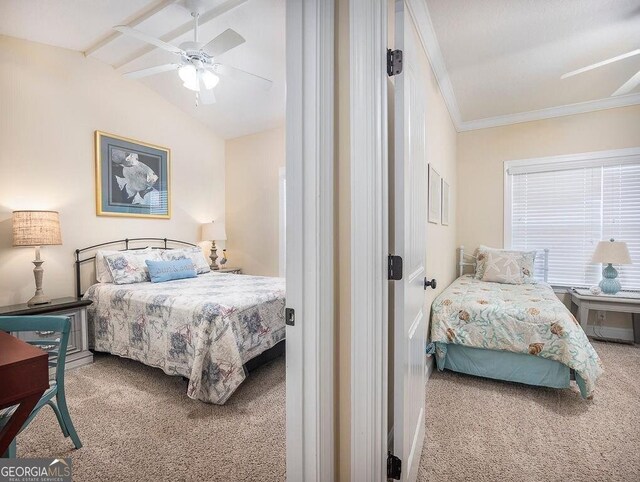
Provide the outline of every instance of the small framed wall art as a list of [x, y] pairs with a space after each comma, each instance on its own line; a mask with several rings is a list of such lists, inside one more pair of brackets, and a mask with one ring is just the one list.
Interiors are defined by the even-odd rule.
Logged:
[[449, 218], [450, 216], [450, 188], [448, 183], [442, 178], [442, 212], [441, 225], [448, 226], [450, 222]]
[[442, 208], [441, 203], [442, 199], [441, 194], [441, 177], [429, 163], [428, 176], [428, 185], [429, 189], [428, 198], [428, 222], [438, 224], [441, 220], [441, 210]]
[[95, 135], [96, 163], [96, 210], [98, 216], [114, 216], [170, 219], [171, 214], [170, 189], [170, 149], [102, 132], [96, 131]]

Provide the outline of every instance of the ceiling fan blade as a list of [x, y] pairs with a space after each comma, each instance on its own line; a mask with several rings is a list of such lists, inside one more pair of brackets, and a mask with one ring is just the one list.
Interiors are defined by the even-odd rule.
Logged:
[[180, 66], [180, 64], [164, 64], [166, 65], [161, 65], [144, 69], [123, 73], [123, 76], [133, 79], [141, 78], [173, 70], [177, 70]]
[[167, 51], [180, 55], [184, 55], [185, 53], [182, 49], [156, 38], [151, 36], [132, 28], [125, 25], [112, 27], [116, 30], [124, 34], [138, 39]]
[[572, 76], [610, 64], [633, 56], [640, 54], [640, 49], [637, 49], [630, 52], [614, 57], [608, 59], [576, 70], [565, 74], [561, 76], [561, 79], [565, 79]]
[[628, 93], [637, 87], [640, 83], [640, 71], [639, 71], [634, 75], [617, 90], [610, 96], [616, 96], [623, 95]]
[[227, 29], [201, 48], [212, 57], [216, 57], [244, 43], [245, 39], [233, 29]]
[[271, 89], [273, 82], [270, 80], [265, 78], [228, 65], [218, 64], [214, 64], [210, 70], [219, 75], [226, 76], [241, 81], [249, 82], [256, 85], [265, 90]]

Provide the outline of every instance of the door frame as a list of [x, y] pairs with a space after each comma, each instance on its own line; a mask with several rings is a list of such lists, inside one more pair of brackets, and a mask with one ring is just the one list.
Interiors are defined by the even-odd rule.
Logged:
[[334, 341], [334, 269], [333, 265], [334, 197], [334, 0], [286, 0], [286, 70], [287, 92], [286, 123], [286, 249], [287, 307], [295, 310], [295, 325], [286, 327], [286, 412], [287, 479], [293, 481], [326, 481], [335, 479]]
[[388, 225], [388, 134], [386, 57], [388, 24], [388, 0], [349, 0], [350, 92], [351, 254], [351, 481], [386, 481], [388, 380], [388, 298], [387, 257], [389, 253]]

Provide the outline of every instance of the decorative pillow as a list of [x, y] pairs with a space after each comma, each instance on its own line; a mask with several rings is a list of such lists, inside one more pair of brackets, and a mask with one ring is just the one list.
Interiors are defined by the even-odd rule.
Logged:
[[109, 268], [109, 270], [115, 284], [128, 284], [149, 281], [149, 273], [146, 264], [146, 260], [150, 260], [161, 261], [160, 254], [152, 250], [143, 252], [124, 251], [109, 255], [104, 258]]
[[[110, 255], [122, 253], [124, 251], [116, 250], [100, 250], [96, 252], [95, 263], [96, 280], [101, 283], [113, 283], [114, 281], [106, 261], [105, 257]], [[140, 250], [130, 250], [131, 253], [139, 254], [151, 252], [152, 248], [148, 247]]]
[[204, 256], [201, 248], [197, 246], [193, 246], [195, 247], [166, 250], [162, 250], [162, 259], [168, 261], [183, 259], [190, 259], [196, 268], [197, 274], [201, 274], [211, 272], [210, 267]]
[[509, 250], [493, 248], [481, 245], [476, 251], [476, 269], [475, 278], [483, 280], [488, 253], [498, 254], [507, 253], [517, 255], [521, 270], [523, 283], [528, 284], [533, 284], [537, 283], [534, 277], [534, 267], [536, 251], [525, 251]]
[[486, 259], [484, 265], [484, 271], [482, 281], [486, 281], [493, 282], [511, 284], [523, 284], [522, 268], [520, 263], [521, 255], [517, 253], [509, 252], [497, 252], [491, 251], [486, 253]]
[[191, 259], [186, 258], [169, 261], [160, 261], [146, 260], [145, 262], [149, 270], [150, 279], [152, 283], [164, 282], [172, 280], [191, 278], [197, 277], [197, 273], [194, 265]]

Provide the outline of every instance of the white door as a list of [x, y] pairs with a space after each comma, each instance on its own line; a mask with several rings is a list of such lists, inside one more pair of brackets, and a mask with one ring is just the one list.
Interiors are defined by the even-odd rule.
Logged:
[[403, 258], [403, 279], [395, 282], [394, 299], [395, 310], [394, 317], [394, 455], [400, 458], [402, 463], [401, 481], [415, 481], [424, 439], [424, 409], [426, 374], [425, 355], [426, 333], [429, 314], [426, 309], [424, 293], [427, 215], [426, 208], [427, 184], [426, 135], [426, 89], [427, 75], [417, 56], [421, 47], [410, 15], [403, 0], [398, 0], [396, 4], [395, 49], [403, 50], [403, 71], [395, 77], [395, 155], [394, 159], [395, 169], [395, 254]]

